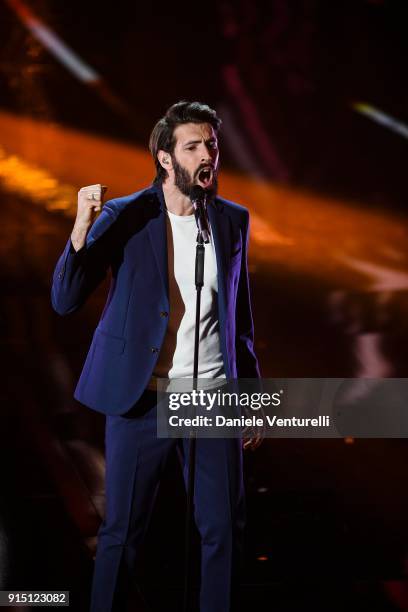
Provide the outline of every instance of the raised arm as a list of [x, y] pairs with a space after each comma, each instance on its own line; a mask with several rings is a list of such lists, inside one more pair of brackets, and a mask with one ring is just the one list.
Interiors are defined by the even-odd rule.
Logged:
[[54, 310], [61, 315], [68, 314], [78, 309], [85, 301], [89, 295], [100, 283], [105, 277], [110, 263], [114, 246], [115, 227], [113, 222], [116, 216], [110, 205], [110, 201], [106, 203], [99, 217], [95, 220], [95, 214], [101, 210], [103, 195], [106, 188], [101, 185], [92, 185], [82, 188], [78, 193], [78, 204], [76, 220], [70, 237], [61, 256], [58, 261], [54, 272], [51, 293], [51, 299]]

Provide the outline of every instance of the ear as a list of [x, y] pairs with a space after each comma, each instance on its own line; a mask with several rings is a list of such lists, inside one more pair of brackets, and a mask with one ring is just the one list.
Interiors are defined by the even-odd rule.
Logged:
[[162, 167], [167, 171], [171, 170], [172, 168], [172, 164], [171, 155], [167, 152], [163, 150], [159, 150], [157, 154], [158, 159]]

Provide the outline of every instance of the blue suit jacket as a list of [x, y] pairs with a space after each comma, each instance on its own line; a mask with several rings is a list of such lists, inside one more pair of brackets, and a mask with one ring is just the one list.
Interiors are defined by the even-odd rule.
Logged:
[[[111, 269], [111, 283], [106, 303], [92, 341], [74, 396], [77, 400], [91, 408], [106, 414], [124, 414], [133, 406], [145, 389], [152, 375], [166, 332], [168, 317], [162, 315], [170, 310], [168, 291], [167, 246], [165, 203], [161, 186], [153, 186], [133, 194], [108, 201], [89, 231], [85, 246], [76, 253], [69, 239], [55, 269], [51, 293], [53, 308], [62, 316], [78, 309]], [[253, 328], [248, 281], [247, 254], [249, 214], [246, 208], [218, 197], [207, 208], [215, 246], [218, 274], [218, 309], [221, 348], [227, 378], [255, 378], [259, 376], [258, 364], [253, 348]]]

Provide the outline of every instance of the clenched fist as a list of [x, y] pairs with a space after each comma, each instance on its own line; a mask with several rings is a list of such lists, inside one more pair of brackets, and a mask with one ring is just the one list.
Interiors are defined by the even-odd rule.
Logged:
[[101, 211], [103, 202], [103, 198], [107, 188], [106, 186], [100, 184], [96, 184], [80, 188], [78, 195], [78, 203], [76, 219], [71, 236], [71, 241], [75, 250], [77, 251], [84, 246], [86, 240], [86, 236], [93, 222], [96, 213]]

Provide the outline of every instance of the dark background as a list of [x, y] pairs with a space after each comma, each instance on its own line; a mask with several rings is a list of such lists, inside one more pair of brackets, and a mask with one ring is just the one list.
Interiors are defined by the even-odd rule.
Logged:
[[[84, 84], [35, 38], [18, 16], [24, 5], [11, 1], [0, 4], [0, 200], [3, 213], [0, 272], [2, 344], [1, 430], [0, 585], [3, 589], [70, 589], [74, 610], [86, 610], [98, 527], [103, 513], [103, 418], [76, 403], [71, 396], [106, 296], [106, 283], [80, 312], [62, 320], [50, 309], [49, 294], [52, 271], [70, 233], [75, 197], [67, 210], [54, 210], [22, 162], [49, 172], [58, 184], [69, 184], [74, 193], [82, 184], [92, 184], [100, 165], [97, 146], [88, 150], [89, 137], [98, 136], [102, 147], [117, 143], [145, 151], [152, 126], [171, 104], [180, 99], [199, 99], [218, 109], [223, 119], [222, 160], [227, 196], [231, 184], [252, 186], [238, 200], [247, 205], [254, 219], [250, 266], [257, 349], [264, 376], [407, 376], [408, 263], [406, 214], [406, 138], [356, 112], [352, 103], [364, 101], [408, 125], [406, 1], [266, 1], [147, 3], [56, 2], [41, 0], [24, 4], [102, 77], [97, 84]], [[248, 519], [242, 603], [257, 609], [408, 610], [406, 579], [407, 543], [406, 443], [404, 439], [266, 440], [258, 452], [246, 454], [245, 473], [248, 498]], [[184, 494], [175, 460], [162, 486], [139, 571], [144, 592], [153, 609], [179, 609], [182, 578]], [[64, 146], [65, 133], [76, 130], [78, 163], [83, 168], [82, 183]], [[135, 190], [151, 181], [154, 164], [135, 168]], [[98, 179], [121, 189], [120, 169], [112, 153], [112, 169]], [[279, 232], [276, 241], [262, 242], [257, 217]], [[43, 140], [43, 127], [53, 125], [59, 135], [54, 141]], [[348, 267], [337, 262], [338, 251], [354, 259]], [[27, 118], [34, 120], [35, 130], [24, 133]], [[361, 261], [378, 281], [368, 282]], [[123, 194], [133, 177], [123, 175]]]

